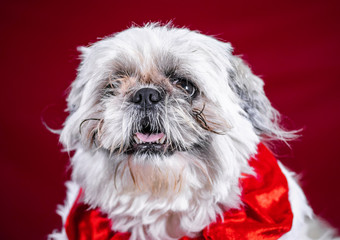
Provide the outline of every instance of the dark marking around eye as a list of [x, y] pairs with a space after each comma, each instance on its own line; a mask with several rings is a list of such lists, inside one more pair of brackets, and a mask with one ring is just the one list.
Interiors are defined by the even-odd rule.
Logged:
[[121, 81], [117, 80], [112, 80], [114, 81], [111, 81], [107, 84], [103, 90], [103, 95], [107, 97], [114, 96], [118, 95], [117, 94], [117, 90], [120, 86], [121, 85]]
[[182, 78], [175, 78], [172, 82], [175, 86], [181, 89], [189, 95], [189, 97], [194, 98], [197, 94], [197, 89], [195, 85], [190, 81], [188, 79]]
[[165, 75], [168, 79], [169, 78], [173, 85], [182, 90], [189, 95], [189, 97], [193, 99], [194, 98], [196, 97], [198, 92], [198, 88], [186, 77], [184, 77], [177, 72], [179, 71], [175, 68], [170, 68], [165, 71]]

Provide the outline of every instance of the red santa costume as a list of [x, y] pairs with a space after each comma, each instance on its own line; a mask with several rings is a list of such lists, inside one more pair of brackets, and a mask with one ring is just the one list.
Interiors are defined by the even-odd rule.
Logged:
[[[291, 230], [293, 221], [293, 215], [289, 198], [289, 189], [287, 180], [273, 154], [262, 144], [259, 144], [257, 155], [250, 159], [249, 163], [255, 171], [256, 175], [244, 175], [240, 182], [242, 189], [242, 195], [241, 197], [243, 204], [240, 209], [231, 209], [223, 213], [223, 218], [219, 218], [214, 222], [207, 226], [196, 238], [182, 237], [181, 240], [204, 240], [233, 239], [237, 240], [256, 239], [271, 240], [278, 239], [283, 235]], [[71, 240], [128, 240], [130, 235], [129, 233], [116, 232], [110, 229], [114, 223], [109, 219], [98, 208], [94, 209], [82, 202], [83, 189], [79, 189], [79, 192], [69, 212], [64, 225], [66, 236]]]

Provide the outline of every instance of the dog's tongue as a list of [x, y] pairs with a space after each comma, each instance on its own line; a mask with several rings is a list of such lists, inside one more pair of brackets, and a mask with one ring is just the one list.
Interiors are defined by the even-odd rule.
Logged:
[[146, 142], [155, 142], [163, 137], [164, 135], [163, 133], [153, 134], [145, 134], [137, 132], [136, 135], [141, 141]]

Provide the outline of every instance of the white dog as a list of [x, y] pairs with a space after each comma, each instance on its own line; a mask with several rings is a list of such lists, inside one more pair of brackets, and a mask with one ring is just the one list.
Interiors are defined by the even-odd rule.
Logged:
[[75, 151], [71, 161], [73, 170], [72, 181], [68, 183], [68, 198], [64, 206], [57, 210], [63, 219], [64, 229], [49, 236], [53, 239], [203, 239], [331, 239], [335, 233], [314, 217], [302, 191], [289, 171], [277, 161], [264, 145], [272, 140], [286, 141], [295, 137], [295, 133], [282, 129], [279, 124], [279, 114], [271, 105], [263, 90], [263, 81], [254, 75], [239, 57], [232, 55], [232, 48], [229, 44], [187, 29], [148, 23], [145, 27], [134, 27], [99, 41], [88, 47], [80, 47], [82, 61], [79, 67], [77, 79], [73, 83], [67, 100], [69, 115], [61, 132], [60, 139], [67, 151]]

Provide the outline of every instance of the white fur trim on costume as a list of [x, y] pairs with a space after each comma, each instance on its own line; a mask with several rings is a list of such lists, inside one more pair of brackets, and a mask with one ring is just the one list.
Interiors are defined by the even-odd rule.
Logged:
[[65, 183], [65, 185], [67, 189], [67, 196], [64, 205], [58, 205], [56, 213], [61, 216], [62, 220], [62, 225], [63, 223], [62, 230], [59, 232], [58, 230], [54, 230], [54, 232], [48, 236], [48, 240], [68, 240], [65, 230], [64, 226], [71, 209], [79, 193], [80, 188], [76, 183], [72, 181], [69, 181]]
[[340, 238], [335, 238], [336, 231], [334, 230], [324, 222], [320, 219], [316, 217], [307, 202], [307, 200], [301, 188], [297, 183], [295, 177], [295, 173], [289, 171], [282, 163], [278, 161], [280, 167], [287, 180], [289, 188], [289, 199], [291, 204], [291, 208], [293, 213], [293, 222], [291, 230], [280, 238], [280, 240], [289, 240], [293, 239], [304, 240], [332, 240], [330, 239], [339, 240]]

